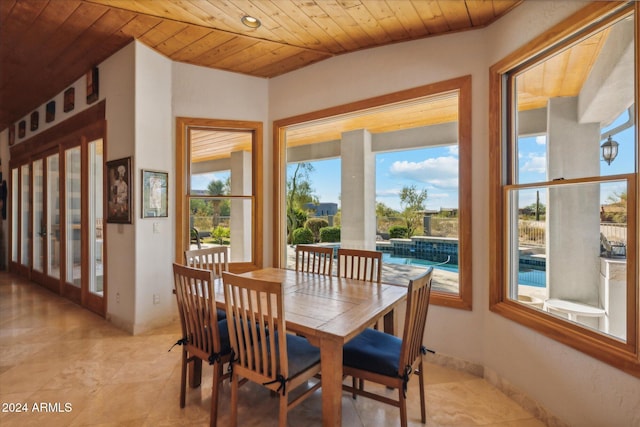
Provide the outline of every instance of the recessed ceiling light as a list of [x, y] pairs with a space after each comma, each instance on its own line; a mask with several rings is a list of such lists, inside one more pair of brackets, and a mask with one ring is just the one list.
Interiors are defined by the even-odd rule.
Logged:
[[260, 20], [254, 17], [247, 15], [246, 15], [241, 18], [241, 22], [246, 26], [252, 28], [258, 28], [262, 25], [261, 24]]

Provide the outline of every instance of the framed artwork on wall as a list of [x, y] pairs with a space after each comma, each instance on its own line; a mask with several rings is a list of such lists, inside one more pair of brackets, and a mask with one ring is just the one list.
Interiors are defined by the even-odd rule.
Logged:
[[31, 113], [30, 118], [30, 130], [33, 131], [37, 130], [39, 126], [39, 112], [37, 111], [35, 111]]
[[97, 67], [94, 67], [86, 73], [86, 99], [88, 105], [98, 100], [99, 96], [99, 73]]
[[147, 170], [142, 170], [142, 218], [161, 217], [168, 217], [168, 173], [166, 172]]
[[56, 101], [50, 101], [50, 102], [46, 104], [45, 113], [45, 122], [47, 123], [51, 122], [55, 120], [56, 105]]
[[27, 121], [23, 120], [19, 122], [18, 127], [18, 137], [20, 138], [24, 138], [26, 135], [26, 122]]
[[106, 168], [108, 184], [107, 199], [108, 206], [106, 223], [123, 223], [130, 224], [132, 220], [131, 189], [131, 157], [106, 162]]
[[12, 146], [15, 142], [15, 136], [16, 138], [15, 131], [15, 124], [12, 123], [9, 127], [8, 136], [8, 140], [9, 146]]
[[64, 91], [64, 103], [63, 110], [64, 112], [68, 112], [73, 110], [75, 105], [75, 88], [71, 87]]

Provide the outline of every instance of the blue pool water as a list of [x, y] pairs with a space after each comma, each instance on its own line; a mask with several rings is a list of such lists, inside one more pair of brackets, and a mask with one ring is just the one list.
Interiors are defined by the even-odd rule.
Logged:
[[[383, 253], [383, 262], [393, 264], [421, 266], [427, 267], [432, 266], [436, 269], [458, 273], [458, 265], [444, 262], [436, 262], [422, 259], [412, 258], [394, 257], [387, 253]], [[529, 269], [521, 268], [518, 274], [518, 281], [520, 285], [523, 285], [546, 288], [546, 274], [544, 270]]]

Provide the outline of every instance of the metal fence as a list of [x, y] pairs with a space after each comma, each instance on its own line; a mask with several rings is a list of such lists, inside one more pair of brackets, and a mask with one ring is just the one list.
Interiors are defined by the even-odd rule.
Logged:
[[[537, 246], [544, 247], [546, 243], [546, 225], [544, 221], [520, 220], [518, 225], [519, 235], [519, 242], [528, 246]], [[627, 223], [600, 223], [600, 231], [610, 242], [618, 242], [626, 244], [627, 240]]]

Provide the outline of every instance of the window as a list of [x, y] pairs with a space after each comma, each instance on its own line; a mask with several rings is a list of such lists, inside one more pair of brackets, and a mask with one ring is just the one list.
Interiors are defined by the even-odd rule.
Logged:
[[471, 241], [470, 100], [471, 78], [467, 76], [401, 92], [274, 122], [274, 135], [278, 163], [274, 172], [274, 195], [278, 209], [275, 230], [274, 265], [293, 268], [296, 243], [311, 243], [383, 251], [382, 281], [386, 282], [405, 283], [422, 269], [435, 265], [433, 303], [471, 310]]
[[492, 156], [491, 235], [497, 238], [492, 242], [491, 303], [492, 310], [635, 375], [640, 376], [640, 362], [638, 358], [638, 214], [636, 210], [638, 181], [637, 76], [637, 6], [606, 3], [592, 5], [491, 68], [491, 112], [502, 112], [491, 117]]
[[176, 259], [182, 263], [185, 249], [222, 244], [229, 247], [231, 270], [244, 271], [262, 266], [262, 230], [261, 193], [256, 186], [261, 182], [262, 158], [261, 154], [262, 126], [261, 122], [244, 122], [179, 118], [178, 125], [176, 177], [177, 175], [177, 194]]

